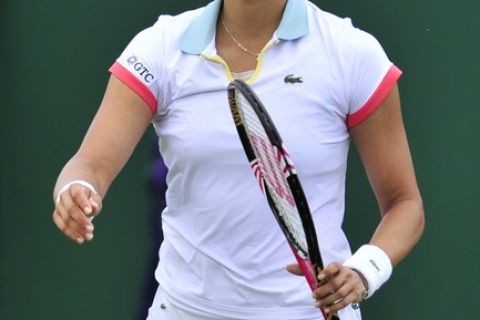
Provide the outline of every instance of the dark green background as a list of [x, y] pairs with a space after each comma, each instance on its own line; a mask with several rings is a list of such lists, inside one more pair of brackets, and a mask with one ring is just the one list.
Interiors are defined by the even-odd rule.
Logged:
[[[158, 1], [148, 0], [124, 2], [106, 0], [102, 1], [2, 0], [0, 4], [0, 104], [1, 108], [0, 203], [0, 319], [70, 319], [133, 319], [140, 293], [148, 247], [145, 182], [150, 153], [148, 140], [144, 139], [106, 198], [104, 213], [96, 221], [96, 240], [80, 248], [64, 238], [55, 228], [51, 220], [52, 203], [51, 192], [56, 177], [63, 164], [75, 151], [100, 101], [108, 75], [106, 70], [135, 33], [154, 22], [159, 13], [173, 13], [199, 6], [207, 1]], [[405, 120], [409, 135], [419, 183], [424, 198], [427, 220], [425, 235], [416, 249], [395, 271], [392, 279], [382, 291], [364, 305], [365, 319], [476, 319], [478, 313], [479, 257], [480, 251], [478, 190], [480, 154], [476, 124], [480, 115], [478, 100], [480, 67], [480, 2], [473, 0], [457, 2], [442, 0], [393, 1], [377, 0], [316, 1], [324, 8], [340, 15], [353, 17], [355, 24], [377, 36], [393, 61], [405, 72], [400, 82]], [[349, 170], [346, 229], [355, 248], [367, 240], [378, 220], [377, 208], [355, 152], [352, 152]]]

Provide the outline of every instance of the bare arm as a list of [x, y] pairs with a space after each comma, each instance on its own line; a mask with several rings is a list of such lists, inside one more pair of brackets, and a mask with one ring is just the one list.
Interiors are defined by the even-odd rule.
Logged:
[[[101, 207], [101, 201], [112, 182], [131, 155], [135, 147], [147, 128], [152, 118], [152, 114], [147, 104], [134, 92], [118, 79], [112, 76], [107, 87], [104, 98], [96, 115], [78, 151], [65, 166], [58, 177], [54, 192], [54, 202], [58, 196], [60, 200], [56, 205], [53, 217], [56, 224], [62, 232], [78, 243], [83, 243], [84, 239], [89, 240], [93, 237], [93, 226], [87, 216], [97, 214]], [[63, 186], [74, 180], [86, 180], [98, 191], [98, 195], [93, 194], [89, 189], [76, 183], [60, 195], [58, 193]]]
[[424, 215], [422, 202], [415, 175], [401, 114], [398, 88], [395, 86], [380, 108], [368, 120], [351, 130], [351, 135], [358, 150], [368, 176], [369, 180], [378, 202], [382, 219], [370, 242], [383, 250], [389, 257], [393, 265], [397, 264], [403, 259], [419, 240], [424, 228]]
[[[369, 180], [378, 202], [382, 219], [369, 243], [384, 251], [393, 265], [397, 264], [403, 259], [419, 240], [424, 228], [424, 215], [421, 197], [418, 189], [406, 135], [402, 121], [398, 89], [396, 85], [379, 108], [365, 121], [351, 130], [351, 135], [358, 150], [366, 171]], [[354, 302], [363, 300], [366, 287], [365, 279], [361, 274], [337, 262], [328, 265], [319, 276], [320, 284], [314, 295], [317, 306], [324, 308], [326, 312], [335, 312]], [[295, 265], [289, 265], [286, 269], [295, 274], [301, 274], [301, 270]]]

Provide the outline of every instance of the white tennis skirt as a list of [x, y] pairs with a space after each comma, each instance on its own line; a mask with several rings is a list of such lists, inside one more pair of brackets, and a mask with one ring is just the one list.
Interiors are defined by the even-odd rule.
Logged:
[[[147, 320], [240, 320], [238, 319], [231, 319], [221, 318], [213, 316], [207, 316], [199, 314], [186, 310], [180, 308], [176, 306], [171, 303], [162, 287], [159, 285], [154, 298], [153, 303], [149, 310]], [[311, 319], [309, 320], [323, 320], [321, 316], [319, 318]]]
[[201, 315], [179, 308], [171, 303], [168, 299], [166, 294], [162, 287], [159, 285], [154, 298], [153, 303], [149, 310], [147, 320], [223, 320], [220, 318], [212, 317], [208, 317]]

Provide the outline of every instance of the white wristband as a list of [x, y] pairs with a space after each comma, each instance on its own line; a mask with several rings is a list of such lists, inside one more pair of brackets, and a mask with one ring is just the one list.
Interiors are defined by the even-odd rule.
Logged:
[[91, 190], [92, 193], [97, 194], [97, 192], [93, 185], [88, 182], [84, 180], [74, 180], [64, 185], [60, 190], [57, 195], [56, 199], [55, 204], [58, 204], [59, 203], [61, 194], [67, 190], [74, 184], [79, 184]]
[[390, 259], [384, 251], [378, 247], [373, 245], [363, 245], [348, 259], [344, 262], [344, 266], [357, 270], [364, 276], [368, 284], [368, 293], [367, 298], [371, 297], [375, 291], [379, 289], [390, 277], [393, 269]]

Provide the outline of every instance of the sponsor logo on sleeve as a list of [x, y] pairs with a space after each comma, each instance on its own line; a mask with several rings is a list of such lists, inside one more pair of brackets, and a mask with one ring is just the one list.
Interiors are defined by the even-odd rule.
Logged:
[[135, 55], [133, 55], [126, 59], [128, 64], [142, 80], [148, 84], [154, 82], [155, 78], [151, 71], [146, 67], [144, 63], [139, 60]]

